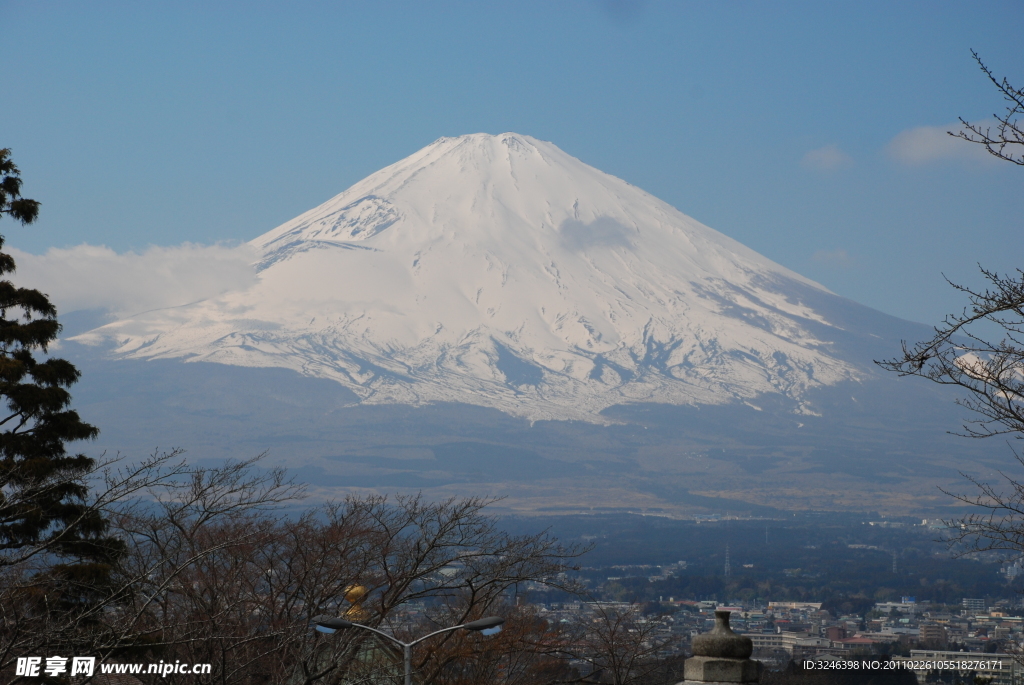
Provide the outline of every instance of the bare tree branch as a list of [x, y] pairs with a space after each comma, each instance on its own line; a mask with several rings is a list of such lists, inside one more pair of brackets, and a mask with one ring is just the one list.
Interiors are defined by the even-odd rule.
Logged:
[[998, 158], [1019, 165], [1024, 165], [1024, 126], [1020, 118], [1024, 111], [1024, 89], [1015, 89], [1005, 77], [1001, 80], [997, 79], [973, 49], [972, 55], [989, 80], [995, 85], [1007, 103], [1004, 115], [992, 114], [996, 122], [994, 133], [991, 126], [983, 126], [971, 123], [962, 118], [959, 119], [963, 127], [959, 132], [949, 131], [949, 135], [974, 143], [983, 145], [989, 153]]

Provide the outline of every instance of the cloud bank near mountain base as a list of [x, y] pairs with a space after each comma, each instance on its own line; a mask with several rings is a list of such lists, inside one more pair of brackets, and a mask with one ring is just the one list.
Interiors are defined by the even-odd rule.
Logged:
[[140, 252], [118, 253], [108, 247], [84, 244], [67, 248], [52, 248], [42, 255], [36, 255], [13, 248], [9, 249], [17, 264], [17, 271], [10, 279], [18, 286], [36, 288], [48, 294], [61, 314], [83, 309], [104, 309], [118, 318], [154, 309], [178, 306], [248, 287], [258, 281], [254, 264], [258, 256], [257, 251], [247, 244], [237, 245], [222, 244], [208, 245], [185, 243], [177, 246], [151, 246]]

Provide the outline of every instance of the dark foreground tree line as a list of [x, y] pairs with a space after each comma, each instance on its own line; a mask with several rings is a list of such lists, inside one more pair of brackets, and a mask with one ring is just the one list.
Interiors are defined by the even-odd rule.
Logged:
[[140, 674], [141, 682], [216, 684], [400, 682], [401, 654], [366, 631], [352, 630], [325, 635], [312, 630], [311, 617], [320, 614], [339, 616], [384, 630], [407, 642], [434, 630], [491, 615], [505, 617], [504, 631], [491, 637], [460, 630], [422, 644], [412, 659], [417, 683], [469, 685], [475, 683], [673, 683], [681, 676], [681, 658], [657, 658], [671, 644], [655, 635], [638, 610], [598, 608], [588, 621], [565, 625], [542, 618], [531, 605], [516, 606], [516, 590], [528, 581], [571, 593], [578, 589], [564, 574], [583, 549], [564, 546], [545, 533], [514, 536], [501, 531], [479, 498], [428, 503], [417, 497], [354, 497], [313, 507], [296, 516], [286, 516], [283, 506], [302, 494], [279, 470], [259, 470], [256, 460], [214, 468], [191, 468], [174, 452], [154, 457], [130, 470], [107, 470], [103, 487], [83, 505], [103, 512], [106, 538], [122, 543], [104, 566], [89, 573], [54, 572], [75, 563], [55, 563], [59, 555], [45, 550], [26, 559], [7, 557], [0, 580], [0, 672], [3, 682], [67, 682], [60, 678], [27, 678], [14, 675], [18, 656], [93, 656], [104, 663], [166, 663], [211, 664], [210, 674]]
[[[142, 681], [205, 683], [332, 683], [377, 682], [400, 669], [400, 655], [365, 631], [342, 631], [329, 636], [311, 630], [311, 617], [318, 614], [343, 615], [408, 640], [435, 629], [497, 614], [506, 618], [505, 630], [492, 637], [461, 631], [444, 635], [413, 653], [418, 683], [549, 682], [572, 680], [565, 660], [571, 635], [508, 601], [516, 587], [529, 580], [572, 589], [558, 577], [580, 550], [567, 548], [545, 534], [512, 537], [497, 529], [494, 520], [483, 513], [485, 501], [474, 499], [429, 503], [416, 498], [357, 497], [313, 507], [293, 519], [283, 515], [280, 505], [299, 494], [279, 471], [260, 471], [252, 462], [211, 469], [190, 468], [173, 453], [152, 458], [146, 468], [126, 475], [145, 482], [139, 497], [106, 503], [107, 535], [124, 544], [100, 573], [55, 574], [52, 554], [44, 553], [5, 566], [0, 591], [2, 672], [11, 674], [18, 656], [89, 655], [108, 662], [211, 663], [210, 675], [139, 676]], [[405, 611], [411, 602], [424, 608], [415, 615]]]

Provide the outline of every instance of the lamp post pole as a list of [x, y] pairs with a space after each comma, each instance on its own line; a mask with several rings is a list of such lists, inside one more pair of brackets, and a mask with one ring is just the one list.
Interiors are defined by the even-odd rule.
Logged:
[[340, 629], [357, 628], [372, 632], [402, 647], [404, 660], [404, 685], [412, 685], [412, 647], [419, 643], [440, 634], [461, 629], [476, 631], [489, 635], [499, 632], [505, 619], [498, 617], [491, 617], [435, 631], [408, 643], [402, 641], [386, 633], [372, 627], [351, 622], [345, 619], [329, 617], [324, 615], [319, 615], [311, 619], [319, 632], [333, 633]]

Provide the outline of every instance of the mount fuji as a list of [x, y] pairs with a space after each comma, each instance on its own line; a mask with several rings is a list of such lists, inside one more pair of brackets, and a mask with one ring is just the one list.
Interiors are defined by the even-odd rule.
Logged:
[[793, 415], [817, 415], [813, 390], [878, 377], [869, 361], [883, 338], [892, 340], [895, 320], [851, 302], [760, 255], [636, 187], [585, 164], [552, 144], [517, 133], [443, 138], [363, 180], [319, 206], [251, 241], [258, 252], [258, 280], [254, 286], [184, 306], [144, 313], [80, 334], [78, 343], [113, 345], [113, 356], [125, 359], [175, 359], [249, 367], [277, 367], [340, 383], [363, 405], [458, 403], [484, 406], [529, 419], [608, 421], [608, 407], [648, 403], [691, 406], [757, 402], [768, 395], [786, 397]]
[[947, 515], [950, 500], [937, 489], [959, 490], [961, 472], [986, 479], [1005, 465], [998, 449], [948, 435], [964, 418], [945, 389], [880, 373], [872, 360], [898, 355], [901, 340], [924, 340], [932, 330], [856, 304], [765, 258], [624, 181], [600, 172], [547, 142], [510, 133], [444, 138], [361, 181], [318, 207], [251, 241], [252, 285], [187, 305], [140, 313], [111, 323], [96, 311], [61, 314], [68, 344], [61, 349], [84, 373], [74, 392], [80, 415], [103, 429], [96, 449], [143, 455], [156, 445], [185, 447], [198, 460], [245, 458], [264, 451], [326, 499], [344, 492], [421, 492], [430, 497], [494, 495], [506, 510], [525, 514], [623, 512], [769, 516], [798, 508]]

